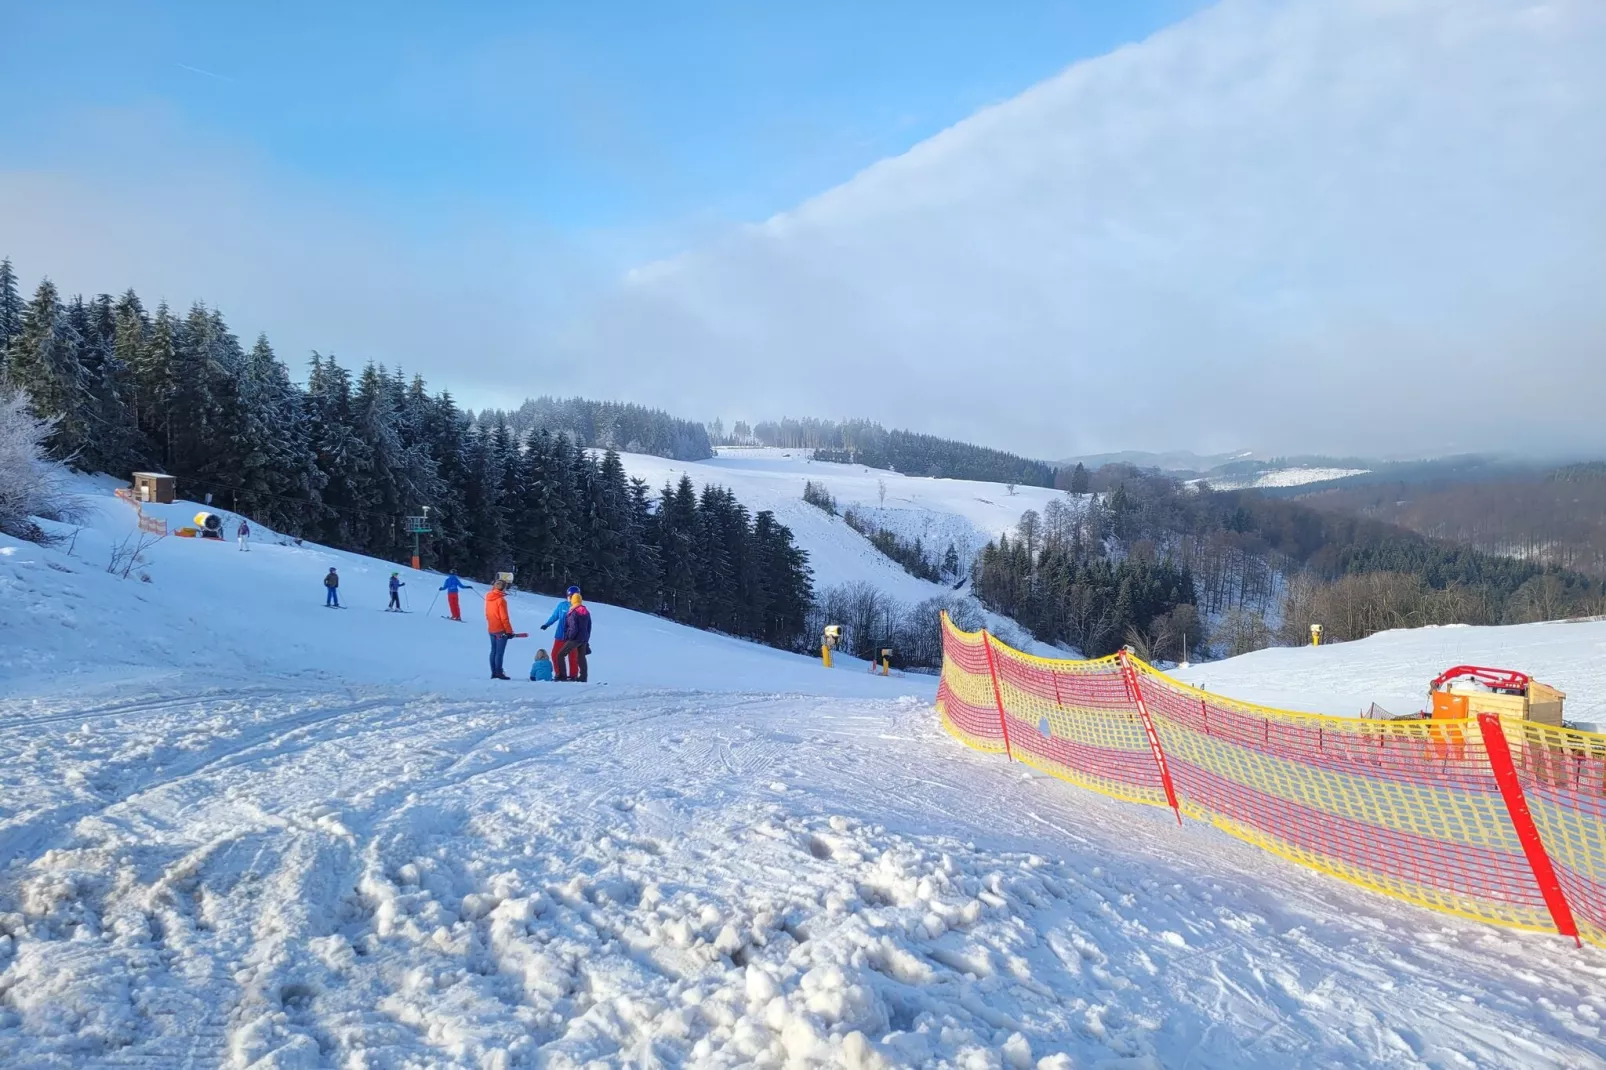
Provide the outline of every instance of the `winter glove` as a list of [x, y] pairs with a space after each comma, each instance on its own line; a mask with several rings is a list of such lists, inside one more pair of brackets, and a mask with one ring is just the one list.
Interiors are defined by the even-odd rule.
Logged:
[[591, 647], [589, 643], [585, 643], [584, 646], [584, 653], [588, 658], [591, 654]]
[[548, 624], [544, 624], [540, 626], [543, 631], [547, 630], [551, 626]]

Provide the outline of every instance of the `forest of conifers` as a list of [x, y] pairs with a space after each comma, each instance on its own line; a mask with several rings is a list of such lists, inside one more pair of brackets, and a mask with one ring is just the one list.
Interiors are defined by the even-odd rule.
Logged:
[[304, 387], [295, 382], [264, 336], [243, 349], [219, 311], [197, 304], [178, 316], [164, 304], [149, 311], [134, 292], [64, 299], [48, 279], [24, 302], [9, 262], [0, 260], [0, 377], [29, 396], [35, 413], [56, 422], [51, 442], [55, 455], [81, 469], [119, 475], [147, 467], [177, 475], [180, 494], [248, 514], [271, 528], [339, 548], [399, 561], [411, 552], [404, 517], [428, 513], [432, 533], [423, 543], [424, 565], [481, 577], [512, 569], [520, 586], [550, 593], [576, 582], [597, 599], [780, 646], [797, 646], [813, 594], [806, 555], [769, 511], [752, 514], [725, 489], [681, 484], [657, 490], [628, 477], [612, 447], [597, 456], [587, 445], [698, 449], [698, 438], [683, 421], [636, 407], [577, 402], [536, 403], [536, 409], [572, 426], [515, 428], [504, 416], [474, 419], [444, 391], [431, 394], [423, 380], [371, 363], [355, 376], [333, 358], [313, 353]]

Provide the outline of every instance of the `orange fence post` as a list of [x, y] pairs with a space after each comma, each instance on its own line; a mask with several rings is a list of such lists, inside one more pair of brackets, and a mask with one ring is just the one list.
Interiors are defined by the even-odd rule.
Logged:
[[996, 702], [1000, 717], [1000, 724], [1006, 749], [1006, 756], [1013, 762], [1012, 748], [1009, 736], [1006, 717], [999, 684], [994, 655], [991, 646], [991, 636], [984, 628], [982, 631], [983, 641]]
[[1566, 898], [1533, 820], [1518, 778], [1508, 742], [1498, 715], [1493, 713], [1479, 713], [1477, 719], [1485, 745], [1485, 751], [1511, 820], [1541, 894], [1558, 933], [1573, 938], [1581, 948], [1577, 927]]
[[1157, 733], [1142, 695], [1137, 674], [1131, 665], [1127, 651], [1123, 649], [1118, 655], [1121, 669], [1126, 679], [1127, 685], [1142, 721], [1149, 744], [1158, 768], [1168, 804], [1173, 810], [1180, 826], [1182, 822], [1179, 805], [1167, 762]]

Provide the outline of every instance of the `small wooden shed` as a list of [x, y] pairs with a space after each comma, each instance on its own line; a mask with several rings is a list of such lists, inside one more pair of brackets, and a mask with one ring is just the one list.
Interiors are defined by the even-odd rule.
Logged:
[[140, 503], [171, 504], [175, 499], [175, 477], [167, 474], [147, 472], [134, 472], [132, 476], [134, 497]]

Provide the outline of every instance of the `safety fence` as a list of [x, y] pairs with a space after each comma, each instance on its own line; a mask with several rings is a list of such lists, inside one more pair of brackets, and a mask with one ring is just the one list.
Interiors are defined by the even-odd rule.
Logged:
[[168, 535], [168, 526], [166, 521], [157, 517], [146, 516], [143, 512], [142, 503], [132, 490], [125, 488], [116, 488], [114, 492], [115, 496], [131, 505], [136, 510], [138, 526], [141, 531], [160, 536]]
[[1520, 929], [1559, 933], [1606, 948], [1606, 736], [1487, 714], [1464, 720], [1385, 721], [1284, 711], [1225, 698], [1176, 681], [1128, 653], [1090, 661], [1054, 660], [1021, 653], [980, 632], [962, 632], [943, 616], [944, 665], [936, 703], [945, 729], [972, 748], [1006, 755], [1065, 781], [1123, 800], [1162, 806], [1323, 873], [1430, 909]]

